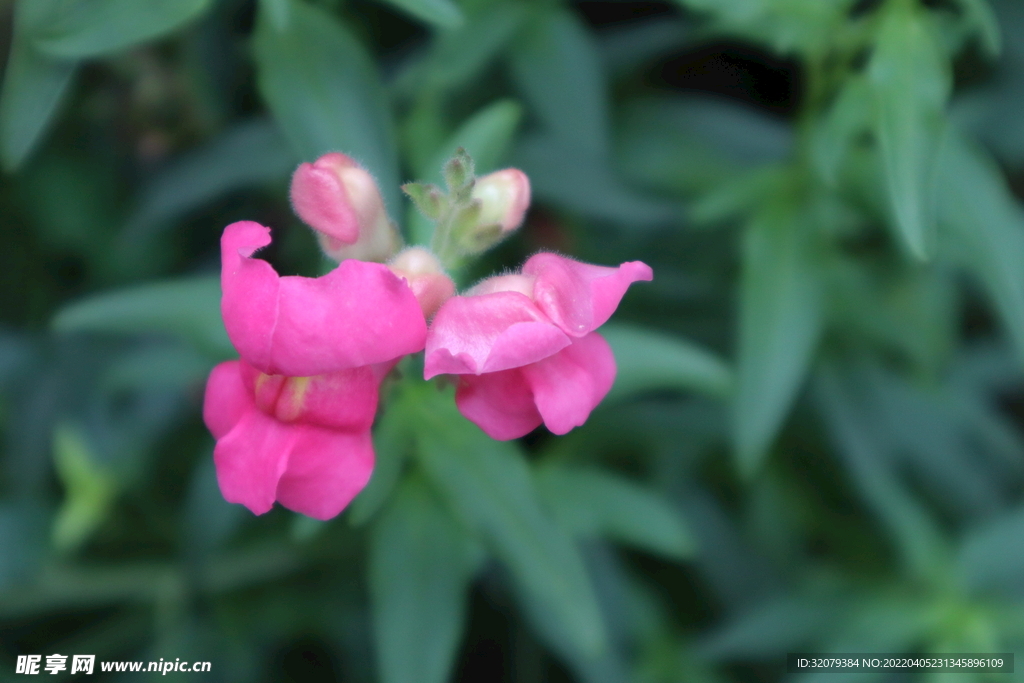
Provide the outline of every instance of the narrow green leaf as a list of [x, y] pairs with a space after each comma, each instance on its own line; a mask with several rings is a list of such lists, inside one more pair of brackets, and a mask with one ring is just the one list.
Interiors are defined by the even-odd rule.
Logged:
[[531, 19], [509, 57], [515, 81], [532, 109], [553, 135], [563, 141], [600, 157], [608, 155], [610, 143], [610, 129], [606, 86], [599, 55], [590, 33], [569, 10], [552, 8], [540, 11]]
[[590, 538], [602, 535], [675, 560], [681, 560], [693, 555], [695, 542], [683, 521], [680, 513], [665, 501], [643, 487], [599, 469], [550, 464], [540, 468], [536, 473], [538, 490], [547, 505], [566, 530], [575, 537]]
[[327, 152], [340, 151], [352, 156], [373, 173], [392, 212], [399, 206], [398, 187], [398, 166], [391, 112], [376, 66], [359, 41], [337, 19], [320, 8], [297, 0], [291, 0], [287, 27], [279, 29], [264, 11], [259, 14], [253, 43], [259, 90], [298, 156], [308, 162]]
[[438, 396], [430, 387], [431, 397], [419, 405], [422, 423], [417, 427], [420, 461], [434, 487], [442, 493], [466, 524], [478, 531], [509, 570], [521, 588], [549, 609], [559, 631], [581, 654], [594, 655], [605, 648], [605, 629], [587, 572], [572, 540], [542, 511], [525, 459], [512, 443], [493, 441], [459, 414], [450, 395]]
[[217, 277], [197, 276], [161, 282], [95, 295], [67, 306], [58, 311], [52, 322], [53, 329], [59, 332], [91, 331], [96, 332], [131, 333], [161, 332], [182, 337], [218, 358], [232, 357], [234, 352], [224, 328], [220, 311], [220, 283]]
[[144, 188], [139, 202], [125, 228], [132, 234], [164, 227], [230, 191], [260, 185], [287, 177], [297, 164], [293, 153], [274, 122], [267, 118], [260, 117], [231, 127], [200, 148], [187, 152], [172, 160], [156, 174]]
[[155, 0], [148, 2], [133, 0], [73, 0], [62, 4], [61, 8], [34, 37], [34, 45], [46, 54], [63, 58], [86, 58], [119, 51], [136, 44], [150, 40], [173, 31], [199, 16], [211, 5], [211, 0]]
[[943, 132], [943, 110], [951, 88], [949, 67], [921, 9], [915, 3], [898, 2], [887, 5], [867, 73], [873, 97], [873, 127], [878, 141], [893, 224], [912, 255], [920, 259], [929, 258], [934, 238], [933, 193], [934, 167]]
[[54, 431], [54, 460], [57, 473], [65, 489], [65, 498], [54, 520], [51, 535], [55, 549], [64, 552], [72, 550], [84, 543], [104, 520], [112, 504], [116, 491], [115, 483], [108, 474], [98, 467], [83, 435], [79, 430], [68, 424], [60, 424]]
[[463, 85], [477, 76], [486, 68], [513, 37], [527, 16], [526, 4], [516, 1], [508, 1], [490, 5], [473, 15], [459, 29], [442, 32], [438, 34], [426, 66], [426, 80], [416, 82], [417, 87], [425, 83], [439, 90], [446, 90]]
[[386, 0], [384, 1], [416, 18], [441, 28], [456, 28], [464, 24], [465, 19], [462, 12], [457, 5], [450, 0]]
[[810, 233], [793, 197], [785, 193], [768, 202], [747, 229], [743, 251], [743, 271], [741, 280], [737, 394], [735, 398], [733, 433], [740, 470], [748, 476], [755, 472], [780, 427], [805, 376], [821, 327], [820, 285], [807, 243]]
[[967, 586], [973, 590], [1001, 590], [1019, 593], [1024, 590], [1024, 535], [1024, 508], [1017, 507], [978, 527], [969, 530], [964, 539], [958, 554], [958, 565]]
[[615, 401], [637, 393], [660, 389], [676, 389], [701, 392], [718, 397], [729, 396], [733, 385], [732, 369], [715, 354], [683, 339], [657, 331], [624, 324], [612, 323], [601, 328], [600, 333], [609, 343], [613, 349], [618, 370], [615, 383], [606, 400]]
[[844, 606], [834, 599], [824, 599], [820, 596], [786, 595], [762, 602], [729, 620], [721, 627], [714, 630], [702, 640], [700, 652], [713, 659], [738, 659], [742, 660], [773, 659], [785, 653], [808, 648], [817, 643], [833, 624], [836, 611]]
[[39, 52], [32, 44], [32, 38], [40, 23], [45, 23], [48, 14], [38, 9], [43, 3], [18, 3], [15, 10], [15, 26], [11, 49], [5, 69], [3, 86], [0, 92], [0, 155], [5, 169], [14, 170], [23, 162], [38, 143], [54, 116], [76, 70], [77, 61], [53, 58]]
[[933, 579], [945, 568], [945, 545], [938, 529], [926, 510], [899, 480], [892, 464], [891, 444], [886, 444], [885, 435], [879, 433], [877, 416], [858, 393], [850, 372], [843, 372], [838, 367], [826, 366], [816, 377], [815, 394], [836, 446], [862, 498], [888, 530], [906, 568], [918, 578]]
[[351, 503], [349, 514], [349, 522], [356, 526], [363, 524], [375, 515], [390, 497], [399, 481], [413, 442], [408, 412], [401, 401], [395, 400], [389, 403], [374, 430], [374, 443], [376, 460], [370, 481]]
[[976, 150], [960, 137], [951, 132], [943, 146], [938, 173], [939, 202], [938, 209], [941, 222], [947, 229], [949, 256], [967, 267], [983, 284], [1014, 344], [1019, 358], [1024, 364], [1024, 213], [998, 168], [980, 150]]
[[483, 558], [480, 546], [465, 535], [465, 531], [433, 497], [433, 492], [417, 477], [410, 477], [401, 486], [372, 530], [369, 560], [369, 581], [379, 669], [383, 683], [445, 683], [449, 678], [455, 654], [463, 631], [469, 582]]

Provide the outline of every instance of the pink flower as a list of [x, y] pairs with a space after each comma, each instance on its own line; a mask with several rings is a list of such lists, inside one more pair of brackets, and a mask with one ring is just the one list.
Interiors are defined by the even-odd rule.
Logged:
[[276, 500], [291, 509], [321, 520], [336, 516], [367, 483], [375, 460], [369, 431], [376, 413], [379, 383], [401, 356], [423, 349], [426, 332], [425, 319], [412, 289], [385, 265], [348, 260], [321, 278], [280, 277], [266, 261], [250, 258], [256, 250], [270, 243], [269, 229], [250, 221], [228, 225], [222, 237], [222, 312], [227, 334], [243, 359], [219, 364], [210, 374], [204, 402], [204, 419], [217, 441], [214, 453], [220, 487], [226, 501], [243, 504], [258, 515], [268, 511]]
[[613, 355], [605, 340], [593, 331], [609, 319], [631, 282], [653, 279], [651, 268], [640, 262], [628, 262], [614, 268], [585, 264], [550, 253], [539, 253], [527, 261], [520, 273], [487, 279], [462, 296], [450, 298], [436, 313], [426, 341], [425, 378], [444, 373], [460, 375], [455, 399], [461, 412], [494, 439], [505, 440], [522, 436], [543, 423], [553, 432], [561, 435], [582, 424], [611, 388], [616, 370]]
[[373, 177], [348, 156], [340, 153], [327, 153], [312, 163], [302, 163], [293, 174], [290, 190], [291, 201], [296, 214], [316, 232], [322, 248], [327, 255], [338, 261], [348, 258], [383, 262], [392, 255], [399, 245], [400, 239], [387, 214], [381, 194]]

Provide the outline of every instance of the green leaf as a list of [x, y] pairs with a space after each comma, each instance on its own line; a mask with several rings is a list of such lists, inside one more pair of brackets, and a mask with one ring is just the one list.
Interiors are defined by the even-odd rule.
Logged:
[[917, 578], [934, 579], [945, 567], [945, 545], [938, 529], [926, 510], [899, 480], [892, 463], [891, 445], [877, 427], [879, 419], [861, 393], [857, 391], [855, 368], [845, 371], [831, 365], [822, 369], [816, 377], [815, 394], [836, 446], [864, 502], [887, 528], [906, 568]]
[[[520, 588], [548, 607], [556, 626], [578, 651], [587, 655], [596, 654], [606, 647], [604, 624], [585, 568], [572, 540], [541, 508], [526, 461], [513, 443], [493, 441], [459, 414], [449, 393], [439, 395], [431, 386], [418, 407], [421, 422], [417, 429], [420, 462], [433, 485], [453, 507], [466, 524], [482, 535], [497, 556], [509, 569]], [[410, 400], [417, 398], [410, 392]]]
[[236, 355], [224, 329], [220, 311], [220, 278], [209, 276], [197, 276], [166, 281], [95, 295], [67, 306], [58, 311], [51, 324], [56, 332], [77, 332], [82, 331], [124, 333], [167, 333], [186, 339], [218, 359]]
[[609, 113], [605, 81], [599, 56], [590, 34], [575, 15], [559, 8], [540, 11], [531, 19], [509, 57], [515, 81], [533, 111], [554, 136], [564, 142], [601, 157], [608, 155], [610, 143]]
[[352, 502], [349, 514], [350, 523], [357, 526], [363, 524], [375, 515], [389, 498], [399, 481], [413, 442], [408, 412], [401, 401], [395, 400], [388, 404], [374, 431], [374, 443], [376, 460], [370, 481]]
[[234, 125], [200, 148], [187, 152], [172, 160], [144, 187], [140, 200], [126, 226], [130, 234], [164, 227], [230, 191], [259, 185], [286, 178], [298, 163], [274, 122], [265, 117]]
[[721, 627], [712, 631], [701, 643], [700, 652], [713, 659], [767, 660], [776, 658], [782, 654], [807, 648], [820, 641], [822, 635], [832, 626], [837, 609], [843, 607], [834, 599], [824, 599], [820, 596], [786, 595], [762, 602], [729, 620]]
[[972, 591], [995, 590], [1009, 591], [1019, 594], [1024, 590], [1024, 534], [1024, 508], [1019, 507], [1008, 511], [996, 518], [969, 530], [965, 536], [958, 554], [958, 566], [966, 584]]
[[15, 25], [10, 54], [5, 69], [3, 87], [0, 93], [0, 155], [5, 169], [14, 170], [24, 161], [39, 142], [58, 109], [61, 101], [70, 84], [77, 66], [74, 60], [55, 59], [39, 52], [32, 43], [33, 35], [47, 18], [46, 2], [26, 3], [19, 2], [15, 9]]
[[298, 156], [309, 162], [329, 151], [341, 151], [354, 157], [373, 174], [392, 213], [399, 205], [398, 162], [394, 139], [391, 111], [375, 64], [354, 35], [334, 17], [321, 9], [297, 0], [290, 0], [287, 27], [278, 29], [264, 10], [259, 12], [253, 45], [259, 90]]
[[417, 18], [440, 28], [457, 28], [464, 24], [465, 19], [462, 12], [457, 5], [450, 0], [384, 0], [389, 4]]
[[842, 164], [846, 160], [849, 148], [857, 134], [867, 129], [872, 119], [871, 96], [868, 84], [863, 76], [855, 75], [847, 80], [829, 109], [813, 128], [811, 153], [815, 168], [827, 185], [834, 186], [840, 181]]
[[743, 271], [741, 279], [737, 393], [735, 398], [733, 434], [740, 471], [749, 476], [755, 472], [785, 418], [807, 371], [821, 328], [820, 284], [807, 242], [811, 234], [804, 217], [796, 206], [797, 199], [788, 193], [782, 193], [767, 203], [748, 226], [743, 247]]
[[54, 520], [51, 534], [54, 547], [60, 551], [70, 551], [84, 543], [106, 517], [113, 502], [116, 492], [115, 483], [108, 474], [98, 467], [82, 433], [70, 425], [61, 423], [54, 432], [54, 460], [57, 473], [65, 489], [65, 498]]
[[998, 168], [985, 155], [951, 132], [943, 146], [938, 175], [940, 221], [948, 230], [948, 253], [951, 258], [965, 265], [984, 286], [1013, 342], [1019, 357], [1024, 364], [1024, 213]]
[[210, 7], [211, 0], [155, 0], [148, 2], [133, 0], [74, 0], [62, 3], [60, 11], [47, 22], [34, 37], [34, 45], [49, 55], [65, 58], [86, 58], [119, 51], [136, 44], [153, 39], [173, 31], [199, 16]]
[[600, 333], [606, 339], [613, 349], [617, 366], [616, 382], [606, 400], [619, 400], [633, 394], [660, 389], [673, 389], [696, 391], [718, 397], [729, 396], [733, 386], [732, 369], [715, 354], [685, 340], [653, 330], [629, 325], [613, 323], [601, 328]]
[[889, 204], [894, 226], [912, 255], [920, 259], [927, 259], [932, 251], [934, 236], [933, 195], [935, 159], [940, 146], [943, 132], [943, 112], [951, 87], [949, 67], [923, 13], [915, 3], [897, 2], [887, 4], [867, 73], [873, 101], [873, 128], [878, 140]]
[[402, 485], [372, 529], [369, 558], [369, 582], [379, 669], [382, 683], [443, 683], [449, 679], [454, 658], [463, 631], [469, 582], [483, 558], [480, 547], [465, 535], [465, 531], [433, 497], [432, 493], [418, 477], [410, 477]]
[[527, 16], [526, 6], [521, 2], [512, 1], [493, 4], [471, 16], [459, 29], [439, 33], [428, 57], [425, 80], [417, 79], [416, 86], [428, 85], [439, 90], [450, 89], [464, 85], [482, 72], [513, 37]]
[[617, 476], [592, 468], [550, 464], [540, 468], [536, 473], [538, 490], [547, 505], [564, 528], [575, 537], [590, 538], [602, 535], [675, 560], [685, 559], [693, 554], [696, 545], [679, 512], [665, 501], [643, 487]]

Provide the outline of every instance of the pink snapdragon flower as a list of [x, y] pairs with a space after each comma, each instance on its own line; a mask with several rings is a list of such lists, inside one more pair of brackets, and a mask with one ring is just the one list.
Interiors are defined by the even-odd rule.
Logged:
[[589, 265], [550, 253], [539, 253], [528, 260], [520, 273], [486, 279], [463, 296], [451, 297], [436, 313], [426, 341], [425, 379], [444, 373], [460, 376], [455, 399], [461, 413], [494, 439], [505, 440], [521, 437], [543, 423], [555, 434], [563, 434], [582, 424], [612, 386], [617, 368], [610, 347], [595, 330], [608, 320], [631, 283], [654, 278], [650, 267], [640, 262], [626, 262], [616, 268]]
[[218, 364], [209, 377], [204, 404], [204, 420], [217, 440], [214, 455], [221, 492], [229, 502], [241, 503], [258, 515], [267, 512], [276, 500], [291, 509], [321, 520], [337, 515], [368, 482], [374, 461], [370, 430], [377, 407], [379, 383], [400, 358], [423, 349], [427, 327], [421, 307], [409, 285], [385, 265], [347, 259], [331, 272], [319, 278], [280, 277], [267, 262], [252, 258], [254, 252], [270, 243], [269, 229], [251, 221], [228, 225], [222, 237], [222, 313], [227, 333], [242, 359]]

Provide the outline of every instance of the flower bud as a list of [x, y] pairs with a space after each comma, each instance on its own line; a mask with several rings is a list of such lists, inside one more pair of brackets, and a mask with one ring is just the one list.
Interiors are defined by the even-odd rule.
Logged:
[[522, 223], [530, 203], [530, 185], [526, 174], [517, 169], [511, 168], [495, 172], [477, 179], [472, 192], [472, 198], [481, 201], [481, 211], [478, 224], [481, 226], [500, 225], [502, 235], [509, 233], [519, 227]]
[[348, 156], [340, 153], [329, 153], [311, 163], [302, 163], [293, 175], [290, 194], [294, 210], [303, 221], [316, 230], [321, 247], [328, 256], [338, 261], [348, 258], [370, 261], [385, 261], [398, 248], [398, 236], [387, 215], [381, 195], [373, 177]]
[[425, 317], [429, 318], [439, 309], [441, 305], [455, 293], [455, 285], [444, 271], [438, 258], [430, 251], [421, 247], [411, 247], [400, 252], [387, 266], [397, 275], [405, 279], [420, 305]]

